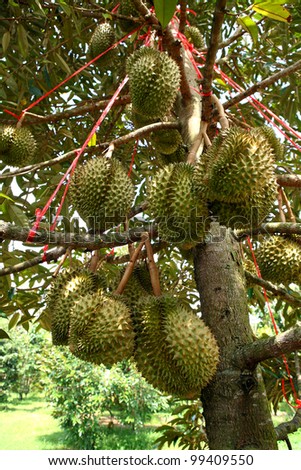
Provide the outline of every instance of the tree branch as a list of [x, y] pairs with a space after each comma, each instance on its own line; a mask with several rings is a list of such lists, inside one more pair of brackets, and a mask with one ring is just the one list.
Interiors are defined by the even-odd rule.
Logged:
[[272, 337], [259, 339], [243, 347], [236, 353], [234, 359], [239, 368], [253, 370], [259, 362], [272, 358], [288, 354], [301, 348], [301, 323], [296, 326], [291, 328], [284, 332]]
[[32, 259], [15, 265], [0, 269], [0, 277], [3, 276], [20, 272], [44, 262], [48, 263], [52, 261], [57, 261], [60, 257], [66, 253], [67, 249], [66, 247], [59, 247], [51, 251], [44, 253]]
[[290, 421], [282, 423], [275, 427], [276, 434], [277, 438], [278, 441], [282, 440], [286, 440], [288, 438], [288, 434], [296, 432], [300, 427], [301, 429], [301, 409], [297, 409], [297, 410], [294, 416]]
[[[111, 145], [114, 145], [114, 147], [118, 147], [132, 140], [135, 140], [157, 130], [164, 129], [179, 129], [180, 126], [179, 123], [172, 121], [174, 122], [161, 122], [150, 124], [141, 128], [135, 130], [110, 142], [105, 142], [98, 145], [94, 147], [90, 147], [85, 149], [85, 154], [91, 154], [95, 153], [99, 150], [103, 150], [107, 148]], [[61, 163], [74, 157], [80, 149], [79, 148], [70, 151], [56, 158], [14, 170], [8, 173], [4, 173], [0, 175], [0, 180], [20, 175], [39, 170], [46, 167], [52, 166], [58, 163]]]
[[224, 109], [228, 109], [253, 94], [257, 91], [268, 86], [281, 79], [295, 72], [301, 68], [301, 59], [292, 65], [280, 71], [261, 81], [240, 93], [230, 100], [224, 104]]
[[187, 18], [186, 9], [187, 4], [186, 0], [181, 0], [180, 3], [180, 17], [179, 30], [183, 35], [184, 33], [184, 32], [186, 24], [186, 16]]
[[205, 63], [203, 70], [202, 69], [203, 77], [202, 83], [203, 101], [202, 120], [206, 122], [210, 122], [211, 112], [211, 98], [210, 94], [212, 90], [212, 86], [214, 69], [215, 62], [218, 49], [221, 30], [225, 14], [226, 0], [217, 0], [214, 14], [210, 40]]
[[277, 176], [277, 182], [280, 186], [285, 187], [293, 187], [300, 188], [301, 186], [301, 175], [293, 174], [283, 174]]
[[248, 236], [253, 236], [259, 234], [283, 234], [290, 235], [297, 234], [301, 235], [301, 223], [279, 222], [268, 222], [270, 223], [265, 223], [260, 226], [256, 228], [251, 228], [246, 230], [244, 229], [239, 230], [236, 232], [236, 236], [239, 240]]
[[[105, 234], [91, 234], [85, 233], [81, 234], [75, 233], [51, 232], [44, 229], [37, 230], [33, 242], [30, 244], [39, 245], [44, 245], [46, 244], [77, 249], [96, 250], [102, 248], [111, 248], [126, 245], [141, 240], [142, 233], [148, 232], [151, 238], [157, 236], [157, 228], [155, 224], [151, 224], [145, 226], [133, 228], [125, 232], [112, 231]], [[25, 228], [17, 226], [4, 222], [0, 222], [0, 240], [13, 240], [27, 243], [28, 236], [30, 232], [30, 228]]]
[[284, 289], [275, 285], [270, 282], [258, 277], [247, 271], [245, 273], [246, 278], [249, 282], [253, 283], [262, 287], [268, 291], [273, 293], [275, 296], [280, 298], [286, 302], [290, 304], [295, 305], [301, 307], [301, 298], [294, 297], [294, 296], [290, 294]]

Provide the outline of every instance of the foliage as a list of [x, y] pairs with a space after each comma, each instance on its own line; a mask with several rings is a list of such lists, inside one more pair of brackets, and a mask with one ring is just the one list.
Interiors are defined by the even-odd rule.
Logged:
[[162, 449], [166, 444], [168, 447], [175, 446], [180, 449], [193, 450], [198, 450], [206, 448], [207, 439], [204, 427], [204, 419], [201, 411], [202, 407], [201, 402], [198, 400], [192, 403], [184, 404], [178, 406], [173, 410], [172, 414], [177, 416], [155, 430], [162, 435], [156, 439], [155, 443], [158, 449]]
[[62, 348], [56, 348], [55, 351], [50, 351], [45, 366], [49, 372], [47, 384], [47, 395], [54, 409], [53, 413], [54, 417], [58, 418], [62, 427], [66, 430], [69, 440], [83, 449], [95, 449], [101, 446], [101, 431], [103, 423], [102, 419], [103, 415], [109, 415], [108, 424], [112, 426], [116, 417], [119, 423], [129, 424], [135, 429], [145, 423], [152, 413], [167, 408], [168, 404], [167, 398], [162, 396], [141, 377], [130, 363], [120, 363], [108, 370], [103, 366], [93, 366], [76, 358]]

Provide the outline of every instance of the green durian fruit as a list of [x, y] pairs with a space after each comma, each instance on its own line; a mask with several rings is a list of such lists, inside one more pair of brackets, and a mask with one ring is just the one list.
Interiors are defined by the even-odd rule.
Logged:
[[194, 398], [200, 395], [200, 390], [208, 384], [215, 374], [219, 357], [217, 343], [210, 330], [199, 317], [179, 303], [177, 299], [169, 295], [157, 297], [150, 297], [143, 299], [140, 303], [140, 307], [137, 321], [141, 324], [140, 333], [138, 337], [134, 358], [138, 369], [148, 382], [162, 391], [183, 398]]
[[205, 203], [196, 193], [193, 182], [193, 177], [194, 169], [192, 165], [185, 163], [179, 163], [168, 165], [156, 173], [150, 183], [148, 189], [147, 199], [149, 203], [147, 210], [152, 217], [158, 222], [158, 233], [162, 240], [179, 244], [189, 244], [193, 245], [203, 240], [204, 234], [204, 219], [207, 215], [207, 207]]
[[265, 125], [258, 128], [257, 127], [258, 132], [261, 132], [265, 137], [268, 141], [274, 154], [274, 159], [277, 161], [281, 161], [284, 157], [284, 152], [285, 148], [283, 144], [281, 142], [276, 136], [274, 130], [270, 127]]
[[[90, 40], [89, 47], [89, 52], [92, 59], [105, 51], [116, 42], [116, 37], [114, 29], [109, 23], [102, 23], [97, 26], [94, 31]], [[116, 60], [118, 53], [116, 48], [109, 51], [99, 58], [96, 62], [97, 65], [101, 67], [109, 67], [113, 65]]]
[[181, 135], [178, 130], [174, 129], [168, 130], [159, 130], [151, 134], [151, 142], [157, 152], [167, 155], [170, 155], [177, 151], [178, 147], [183, 143]]
[[175, 61], [165, 53], [148, 47], [143, 47], [138, 49], [128, 58], [126, 67], [129, 78], [130, 96], [131, 94], [133, 108], [137, 113], [141, 114], [150, 119], [164, 118], [172, 108], [177, 96], [180, 83], [180, 73], [179, 68]]
[[[237, 127], [233, 127], [228, 130], [223, 132], [216, 145], [212, 146], [208, 151], [205, 158], [206, 166], [203, 183], [206, 188], [208, 200], [232, 203], [239, 203], [244, 200], [248, 200], [256, 192], [260, 192], [265, 185], [267, 180], [271, 180], [275, 179], [274, 168], [274, 154], [269, 142], [263, 133], [256, 128], [252, 129], [248, 132]], [[196, 170], [204, 173], [204, 163], [200, 163]]]
[[70, 194], [71, 202], [81, 217], [85, 220], [89, 227], [95, 230], [104, 231], [124, 221], [127, 214], [132, 206], [134, 195], [134, 187], [123, 166], [119, 161], [114, 158], [108, 159], [104, 157], [99, 157], [90, 160], [81, 166], [77, 167], [71, 180], [69, 192]]
[[54, 345], [67, 345], [69, 338], [70, 316], [71, 307], [84, 295], [88, 293], [93, 292], [98, 288], [101, 287], [105, 288], [105, 278], [100, 274], [95, 274], [88, 270], [81, 267], [66, 270], [59, 274], [52, 283], [51, 287], [46, 299], [47, 307], [50, 314], [51, 321], [52, 341]]
[[292, 238], [281, 236], [271, 236], [263, 241], [255, 252], [260, 271], [263, 278], [274, 283], [287, 285], [294, 282], [298, 284], [301, 282], [301, 244]]
[[168, 155], [163, 153], [159, 154], [157, 157], [158, 164], [161, 166], [165, 166], [171, 163], [176, 163], [185, 162], [187, 159], [187, 149], [185, 145], [180, 145], [176, 150], [176, 151]]
[[[121, 0], [120, 5], [118, 11], [119, 14], [129, 17], [131, 16], [136, 17], [140, 16], [139, 15], [132, 0]], [[127, 32], [129, 32], [135, 28], [136, 24], [136, 23], [130, 20], [123, 19], [119, 19], [118, 23], [122, 31]]]
[[200, 31], [197, 27], [193, 26], [186, 26], [184, 32], [185, 35], [189, 42], [190, 42], [194, 45], [196, 49], [205, 49], [206, 46], [204, 38]]
[[134, 347], [134, 332], [132, 326], [130, 311], [124, 302], [116, 296], [111, 296], [100, 291], [92, 294], [87, 294], [79, 299], [73, 306], [71, 314], [70, 327], [70, 338], [69, 343], [70, 351], [76, 356], [85, 361], [110, 366], [118, 362], [128, 359], [133, 355]]
[[31, 163], [36, 153], [37, 148], [37, 144], [35, 139], [33, 135], [29, 129], [25, 127], [15, 128], [14, 133], [10, 128], [6, 131], [9, 135], [8, 140], [9, 138], [10, 143], [7, 151], [3, 153], [2, 158], [3, 162], [10, 166], [17, 167], [22, 167], [27, 165]]
[[[3, 159], [3, 154], [7, 154], [9, 152], [13, 139], [14, 134], [16, 129], [14, 127], [5, 125], [1, 125], [0, 128], [0, 159]], [[4, 155], [4, 160], [8, 158]]]

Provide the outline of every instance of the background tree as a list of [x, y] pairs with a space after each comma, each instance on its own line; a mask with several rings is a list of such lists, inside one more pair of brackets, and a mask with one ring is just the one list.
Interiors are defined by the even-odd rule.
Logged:
[[[161, 291], [174, 291], [186, 305], [198, 306], [197, 288], [200, 294], [203, 319], [217, 340], [220, 358], [216, 375], [201, 394], [209, 444], [211, 449], [274, 449], [278, 438], [283, 438], [301, 422], [298, 408], [295, 421], [274, 431], [259, 365], [263, 361], [299, 350], [301, 343], [300, 328], [297, 324], [301, 299], [299, 290], [300, 180], [300, 115], [298, 109], [300, 22], [300, 6], [255, 2], [180, 2], [173, 20], [176, 2], [169, 0], [154, 3], [128, 0], [117, 7], [117, 2], [71, 1], [44, 2], [35, 0], [9, 1], [0, 6], [0, 20], [3, 58], [0, 62], [2, 113], [0, 118], [2, 126], [1, 146], [2, 160], [1, 224], [0, 233], [3, 264], [1, 310], [9, 319], [9, 328], [21, 323], [26, 329], [32, 320], [49, 329], [50, 311], [45, 308], [45, 290], [49, 285], [58, 259], [65, 268], [71, 259], [93, 266], [100, 261], [108, 279], [113, 279], [118, 266], [127, 264], [130, 257], [117, 247], [129, 245], [130, 253], [146, 231], [152, 240], [161, 273]], [[135, 203], [128, 212], [126, 222], [104, 233], [103, 226], [97, 234], [78, 217], [75, 202], [81, 201], [85, 208], [86, 199], [78, 187], [67, 193], [66, 183], [78, 160], [93, 161], [93, 154], [101, 161], [104, 149], [127, 169], [135, 189]], [[226, 194], [218, 187], [223, 169], [215, 159], [222, 141], [213, 138], [230, 124], [266, 142], [260, 131], [250, 131], [267, 124], [276, 129], [284, 148], [270, 134], [263, 154], [272, 151], [274, 161], [254, 161], [251, 173], [257, 175], [255, 179], [241, 178], [241, 186], [250, 191], [248, 211], [242, 211], [241, 195]], [[144, 59], [125, 60], [143, 44], [166, 53], [175, 63], [173, 83], [179, 87], [178, 99], [161, 94], [154, 99], [153, 106], [172, 100], [168, 116], [136, 116], [140, 96], [133, 91], [142, 81], [137, 71]], [[171, 197], [157, 205], [159, 197], [147, 189], [161, 168], [163, 172], [172, 158], [187, 161], [191, 166], [170, 178], [176, 186], [176, 210], [168, 214], [173, 219], [197, 208], [208, 223], [202, 226], [207, 234], [196, 231], [192, 244], [171, 237], [175, 226], [153, 223], [154, 209], [169, 207]], [[258, 304], [265, 313], [266, 300], [262, 294], [262, 288], [278, 301], [272, 304], [280, 318], [289, 318], [288, 329], [277, 335], [255, 340], [249, 322], [249, 309]], [[261, 250], [261, 259], [275, 262], [262, 279], [256, 270], [247, 274], [248, 298], [241, 259], [251, 258], [248, 239], [252, 235], [256, 246], [263, 247], [268, 234], [277, 235], [273, 253]], [[81, 69], [98, 51], [92, 39], [99, 24], [111, 25], [117, 41], [107, 61], [102, 57], [94, 64]], [[183, 141], [174, 157], [166, 156], [166, 131], [176, 137], [179, 130]], [[204, 42], [190, 36], [185, 21], [201, 30]], [[110, 104], [110, 110], [94, 135], [89, 135], [101, 113]], [[230, 227], [226, 230], [210, 224], [210, 217]], [[35, 156], [30, 163], [23, 158], [33, 151]], [[176, 225], [175, 234], [183, 234], [181, 223]], [[25, 128], [34, 134], [35, 145]], [[36, 247], [46, 245], [42, 255]], [[119, 85], [119, 97], [112, 98]], [[144, 248], [138, 256], [147, 257]], [[289, 379], [294, 392], [298, 387]], [[178, 140], [169, 137], [167, 144]], [[197, 175], [190, 186], [192, 173]], [[298, 406], [297, 391], [293, 396]], [[191, 365], [197, 358], [190, 356]]]

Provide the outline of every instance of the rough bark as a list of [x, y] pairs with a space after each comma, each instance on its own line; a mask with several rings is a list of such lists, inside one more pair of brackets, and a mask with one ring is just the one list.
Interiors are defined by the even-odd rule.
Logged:
[[211, 329], [218, 342], [220, 350], [220, 361], [218, 370], [213, 380], [202, 392], [202, 399], [210, 449], [259, 449], [263, 450], [277, 449], [277, 442], [260, 368], [253, 370], [239, 368], [234, 359], [236, 352], [244, 346], [253, 342], [253, 336], [248, 317], [248, 312], [243, 273], [238, 244], [234, 239], [230, 231], [217, 225], [211, 229], [212, 238], [207, 243], [196, 247], [194, 255], [196, 284], [200, 294], [203, 318], [206, 323]]

